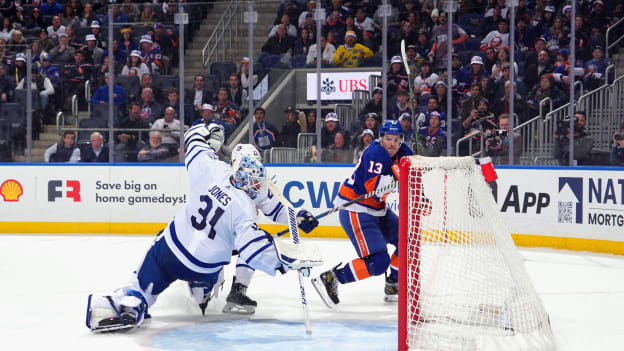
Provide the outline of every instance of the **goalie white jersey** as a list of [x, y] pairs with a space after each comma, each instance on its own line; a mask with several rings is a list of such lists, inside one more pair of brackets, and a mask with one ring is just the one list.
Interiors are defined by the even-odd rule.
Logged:
[[218, 160], [217, 154], [208, 146], [198, 143], [192, 143], [184, 161], [190, 178], [191, 189], [187, 204], [175, 215], [174, 219], [164, 233], [165, 240], [173, 253], [187, 268], [200, 273], [214, 273], [230, 262], [232, 250], [236, 249], [247, 264], [272, 275], [280, 265], [275, 255], [263, 255], [264, 251], [275, 250], [272, 244], [266, 242], [267, 234], [256, 226], [256, 203], [244, 192], [234, 187], [230, 180], [232, 174], [231, 167], [226, 163]]

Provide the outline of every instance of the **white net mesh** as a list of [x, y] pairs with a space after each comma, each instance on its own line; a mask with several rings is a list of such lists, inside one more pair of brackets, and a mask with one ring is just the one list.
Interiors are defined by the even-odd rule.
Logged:
[[413, 155], [409, 175], [408, 213], [409, 219], [407, 241], [408, 258], [407, 284], [401, 284], [408, 287], [406, 312], [407, 343], [412, 350], [553, 350], [554, 345], [547, 314], [534, 290], [518, 253], [481, 171], [472, 158], [429, 158]]

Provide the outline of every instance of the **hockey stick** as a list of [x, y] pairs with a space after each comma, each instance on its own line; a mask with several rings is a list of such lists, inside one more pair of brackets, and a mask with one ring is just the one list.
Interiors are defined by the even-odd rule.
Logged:
[[[349, 201], [341, 205], [332, 208], [315, 216], [317, 220], [334, 213], [338, 211], [346, 208], [358, 202], [366, 199], [376, 195], [382, 194], [391, 190], [398, 186], [399, 182], [398, 179], [387, 185]], [[282, 236], [289, 232], [289, 228], [281, 231], [276, 234], [278, 236]], [[271, 181], [269, 181], [269, 186], [272, 191], [275, 187], [274, 183], [271, 187]], [[279, 192], [276, 188], [274, 192]], [[280, 192], [278, 196], [282, 196]]]
[[416, 125], [415, 113], [413, 103], [414, 94], [412, 84], [413, 86], [410, 68], [408, 64], [405, 43], [405, 39], [402, 39], [401, 44], [401, 53], [403, 64], [407, 74], [408, 78], [408, 83], [410, 104], [412, 124], [414, 137], [414, 142], [416, 145], [416, 153], [420, 154], [418, 139], [418, 129]]
[[[292, 241], [295, 245], [299, 244], [299, 235], [295, 211], [291, 204], [281, 193], [270, 178], [267, 182], [269, 189], [287, 209], [289, 224], [289, 228], [285, 231], [290, 232]], [[298, 270], [298, 275], [302, 306], [303, 310], [306, 333], [311, 334], [312, 333], [311, 329], [310, 320], [303, 278], [303, 274], [302, 270]]]

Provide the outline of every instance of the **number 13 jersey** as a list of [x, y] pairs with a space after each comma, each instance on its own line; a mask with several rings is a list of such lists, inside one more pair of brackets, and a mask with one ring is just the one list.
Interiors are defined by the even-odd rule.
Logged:
[[[404, 143], [402, 143], [396, 155], [392, 158], [378, 140], [375, 140], [365, 149], [356, 165], [351, 177], [346, 179], [341, 186], [338, 195], [333, 202], [334, 206], [338, 206], [363, 195], [374, 191], [389, 184], [398, 178], [398, 162], [401, 157], [412, 155], [411, 149]], [[348, 207], [349, 211], [361, 213], [367, 213], [374, 216], [384, 216], [386, 212], [386, 205], [385, 198], [391, 191], [384, 194], [379, 194], [360, 201]]]

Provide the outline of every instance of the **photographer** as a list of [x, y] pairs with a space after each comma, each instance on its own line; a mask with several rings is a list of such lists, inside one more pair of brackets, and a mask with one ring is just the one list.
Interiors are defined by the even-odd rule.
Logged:
[[476, 130], [485, 131], [495, 129], [497, 129], [497, 125], [495, 121], [493, 113], [490, 112], [489, 107], [489, 101], [485, 98], [480, 98], [477, 104], [477, 108], [472, 110], [468, 116], [462, 123], [465, 134], [469, 133]]
[[[485, 98], [481, 97], [477, 103], [477, 108], [472, 110], [468, 116], [462, 122], [463, 135], [465, 136], [476, 131], [485, 132], [483, 133], [499, 128], [495, 120], [493, 113], [490, 113], [489, 108], [489, 101]], [[480, 150], [481, 144], [481, 134], [476, 134], [471, 139], [472, 148], [473, 152]], [[465, 156], [469, 154], [470, 146], [467, 142], [460, 145], [460, 154]]]
[[609, 163], [612, 165], [624, 166], [624, 119], [620, 124], [620, 131], [613, 135], [613, 142], [610, 155]]
[[494, 165], [509, 164], [509, 149], [512, 136], [513, 138], [513, 147], [514, 163], [518, 164], [523, 148], [523, 140], [520, 134], [510, 131], [510, 118], [509, 114], [502, 114], [499, 118], [499, 129], [489, 132], [488, 136], [485, 141], [486, 154], [491, 157]]
[[[574, 114], [574, 158], [576, 161], [577, 165], [585, 165], [590, 164], [590, 154], [593, 148], [594, 140], [585, 133], [584, 128], [586, 121], [586, 117], [585, 112], [579, 111]], [[559, 160], [560, 165], [569, 165], [569, 140], [570, 136], [569, 123], [569, 119], [565, 119], [558, 122], [554, 144], [553, 157]]]

